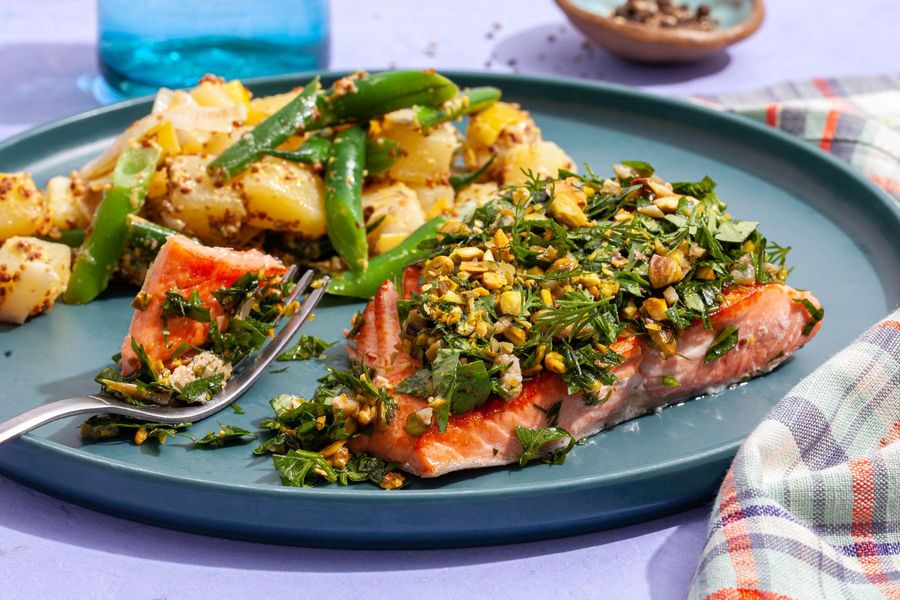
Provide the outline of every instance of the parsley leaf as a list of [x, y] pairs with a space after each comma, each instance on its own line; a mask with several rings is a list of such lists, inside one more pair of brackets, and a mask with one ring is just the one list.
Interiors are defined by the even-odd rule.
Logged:
[[648, 177], [654, 173], [655, 171], [654, 167], [647, 162], [634, 160], [622, 160], [620, 163], [633, 169], [638, 172], [639, 175], [643, 177]]
[[209, 431], [204, 437], [199, 439], [191, 438], [195, 447], [202, 448], [220, 448], [226, 445], [241, 444], [246, 444], [256, 437], [254, 433], [239, 427], [228, 425], [222, 425], [220, 422], [218, 431]]
[[427, 398], [434, 395], [434, 387], [432, 379], [432, 373], [430, 369], [424, 368], [418, 370], [414, 373], [398, 383], [394, 388], [396, 392], [407, 394], [421, 398]]
[[568, 431], [559, 427], [549, 427], [537, 429], [515, 426], [515, 432], [523, 448], [518, 463], [521, 467], [538, 455], [544, 445], [562, 439], [569, 438], [569, 444], [565, 447], [550, 453], [544, 457], [545, 462], [550, 462], [554, 464], [562, 464], [567, 453], [574, 447], [575, 439]]
[[704, 364], [709, 364], [720, 358], [736, 347], [739, 340], [739, 331], [737, 327], [733, 326], [727, 326], [720, 331], [707, 349], [704, 360]]
[[186, 403], [203, 403], [207, 402], [221, 391], [224, 386], [224, 379], [222, 373], [218, 373], [213, 375], [196, 379], [187, 383], [179, 393], [179, 399]]
[[742, 221], [723, 220], [719, 224], [714, 238], [722, 242], [733, 243], [743, 243], [756, 229], [759, 223], [754, 221]]
[[279, 355], [276, 360], [281, 361], [304, 361], [320, 357], [325, 350], [337, 343], [335, 342], [326, 342], [314, 336], [305, 335], [301, 335], [295, 345], [291, 348]]

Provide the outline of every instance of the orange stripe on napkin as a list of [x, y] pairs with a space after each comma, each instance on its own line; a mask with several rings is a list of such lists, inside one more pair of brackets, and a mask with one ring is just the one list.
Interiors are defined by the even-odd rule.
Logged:
[[840, 111], [836, 110], [830, 110], [827, 116], [825, 125], [821, 140], [820, 147], [826, 151], [830, 151], [833, 139], [835, 134]]

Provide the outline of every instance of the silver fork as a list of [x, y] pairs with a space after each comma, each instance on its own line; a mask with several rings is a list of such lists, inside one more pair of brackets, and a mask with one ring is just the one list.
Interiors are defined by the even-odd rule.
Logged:
[[[116, 414], [147, 421], [172, 424], [202, 420], [218, 412], [238, 399], [254, 383], [294, 336], [320, 301], [326, 290], [328, 278], [324, 276], [322, 286], [312, 291], [297, 311], [274, 338], [256, 354], [253, 359], [225, 384], [221, 392], [203, 404], [177, 408], [140, 406], [133, 405], [106, 394], [96, 394], [74, 397], [53, 402], [40, 406], [0, 423], [0, 444], [16, 438], [40, 426], [62, 418], [83, 414]], [[313, 276], [313, 271], [306, 271], [290, 294], [284, 305], [289, 305], [308, 287]], [[297, 270], [293, 267], [285, 274], [285, 278], [292, 278]]]

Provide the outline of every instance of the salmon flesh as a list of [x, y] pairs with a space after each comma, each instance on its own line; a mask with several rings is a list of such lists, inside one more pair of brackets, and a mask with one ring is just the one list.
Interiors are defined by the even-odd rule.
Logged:
[[[819, 308], [819, 302], [810, 294], [780, 283], [733, 287], [725, 293], [726, 300], [710, 318], [712, 330], [699, 321], [682, 331], [678, 340], [678, 354], [666, 359], [645, 336], [621, 337], [612, 347], [623, 359], [613, 370], [619, 382], [603, 390], [601, 396], [609, 394], [605, 402], [589, 406], [581, 394], [568, 395], [566, 385], [557, 375], [545, 371], [533, 379], [524, 382], [522, 393], [510, 400], [494, 399], [467, 413], [451, 415], [446, 431], [440, 433], [434, 423], [419, 437], [405, 432], [407, 416], [427, 406], [425, 399], [392, 391], [397, 406], [394, 418], [387, 427], [351, 440], [351, 449], [400, 463], [405, 471], [423, 477], [435, 477], [455, 471], [509, 464], [518, 460], [523, 450], [514, 428], [541, 428], [547, 426], [547, 411], [560, 401], [558, 424], [578, 440], [635, 417], [699, 395], [716, 392], [741, 381], [771, 371], [817, 334], [820, 322], [804, 333], [811, 317], [801, 300], [806, 299]], [[399, 295], [392, 283], [386, 282], [363, 312], [362, 323], [348, 345], [348, 352], [352, 360], [363, 361], [391, 384], [397, 384], [422, 366], [413, 356], [398, 350], [401, 339], [401, 325], [397, 309]], [[705, 363], [706, 352], [718, 333], [730, 325], [739, 329], [739, 344], [714, 362]], [[406, 289], [411, 283], [408, 276], [403, 284]]]

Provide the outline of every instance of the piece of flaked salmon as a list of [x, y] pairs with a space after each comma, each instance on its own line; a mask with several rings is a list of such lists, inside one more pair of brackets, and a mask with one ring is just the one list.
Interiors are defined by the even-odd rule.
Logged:
[[183, 236], [171, 236], [165, 243], [149, 268], [140, 293], [143, 307], [135, 310], [129, 330], [122, 344], [120, 365], [123, 375], [128, 375], [138, 367], [139, 361], [131, 345], [132, 338], [143, 347], [149, 358], [166, 364], [183, 343], [199, 346], [208, 340], [209, 325], [186, 317], [172, 316], [168, 318], [168, 335], [163, 332], [162, 307], [167, 291], [173, 290], [187, 298], [196, 290], [204, 306], [209, 309], [220, 330], [226, 326], [223, 308], [213, 296], [213, 292], [233, 285], [236, 280], [247, 273], [261, 271], [267, 276], [284, 272], [284, 265], [276, 259], [257, 250], [239, 251], [230, 249], [204, 246]]
[[[558, 425], [579, 439], [658, 408], [703, 394], [717, 391], [742, 380], [772, 370], [818, 333], [818, 322], [807, 335], [802, 334], [810, 316], [798, 299], [809, 299], [817, 308], [820, 304], [812, 295], [779, 283], [733, 288], [725, 293], [726, 301], [711, 318], [712, 331], [699, 322], [682, 331], [678, 340], [678, 355], [666, 359], [646, 338], [639, 336], [622, 337], [611, 347], [622, 356], [622, 363], [614, 369], [618, 383], [602, 391], [601, 397], [611, 391], [605, 403], [588, 406], [581, 395], [569, 395], [562, 379], [547, 371], [524, 383], [522, 394], [511, 400], [494, 399], [470, 412], [450, 417], [446, 432], [439, 432], [434, 424], [420, 437], [405, 432], [406, 416], [428, 405], [423, 399], [394, 392], [398, 410], [388, 427], [356, 438], [350, 443], [353, 452], [367, 452], [387, 460], [399, 462], [404, 470], [423, 477], [434, 477], [458, 470], [509, 464], [519, 459], [522, 449], [514, 427], [540, 428], [547, 425], [547, 410], [560, 401]], [[364, 310], [361, 327], [347, 348], [352, 359], [362, 360], [394, 385], [421, 366], [415, 358], [397, 350], [401, 337], [401, 326], [397, 310], [398, 292], [388, 281]], [[735, 348], [710, 364], [704, 364], [705, 353], [717, 334], [728, 326], [739, 327], [740, 341]], [[415, 278], [405, 277], [404, 288], [414, 284]]]

